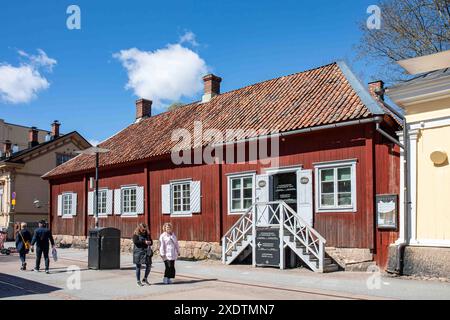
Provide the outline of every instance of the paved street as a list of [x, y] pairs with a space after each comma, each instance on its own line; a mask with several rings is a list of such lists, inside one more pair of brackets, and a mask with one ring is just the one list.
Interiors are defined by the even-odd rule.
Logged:
[[[339, 272], [324, 274], [316, 274], [304, 269], [281, 270], [269, 268], [261, 268], [255, 269], [247, 265], [225, 266], [216, 261], [191, 262], [187, 261], [177, 261], [178, 275], [173, 285], [162, 285], [163, 264], [159, 258], [155, 258], [154, 265], [150, 278], [151, 286], [136, 287], [131, 254], [123, 254], [121, 258], [121, 269], [108, 271], [87, 270], [87, 250], [59, 249], [59, 261], [51, 264], [51, 274], [19, 271], [18, 255], [0, 256], [0, 299], [178, 299], [347, 299], [450, 299], [450, 282], [401, 279], [358, 272]], [[81, 289], [70, 287], [74, 276], [67, 268], [74, 265], [80, 268]], [[32, 267], [34, 256], [30, 254], [28, 264]]]

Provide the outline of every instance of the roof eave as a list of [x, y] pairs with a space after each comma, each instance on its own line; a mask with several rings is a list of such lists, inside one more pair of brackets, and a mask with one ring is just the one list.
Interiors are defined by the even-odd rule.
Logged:
[[386, 113], [370, 94], [366, 88], [355, 75], [344, 61], [341, 60], [336, 62], [339, 67], [351, 86], [362, 102], [373, 115], [383, 115]]

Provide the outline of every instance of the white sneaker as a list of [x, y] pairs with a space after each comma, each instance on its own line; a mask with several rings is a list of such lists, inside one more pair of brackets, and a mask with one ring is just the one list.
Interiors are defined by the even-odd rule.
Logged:
[[166, 277], [163, 278], [163, 283], [165, 284], [169, 284], [169, 279]]

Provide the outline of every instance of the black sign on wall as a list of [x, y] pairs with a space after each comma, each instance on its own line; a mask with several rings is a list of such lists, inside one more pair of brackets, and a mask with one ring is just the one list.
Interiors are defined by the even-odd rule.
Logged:
[[279, 267], [280, 263], [280, 247], [279, 228], [257, 228], [256, 231], [256, 256], [255, 254], [256, 265], [261, 266], [270, 266]]

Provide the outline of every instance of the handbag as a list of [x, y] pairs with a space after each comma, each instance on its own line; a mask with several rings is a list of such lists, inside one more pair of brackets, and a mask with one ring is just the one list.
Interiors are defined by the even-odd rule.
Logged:
[[52, 255], [54, 262], [57, 262], [58, 259], [57, 252], [56, 248], [53, 248], [52, 251]]
[[21, 232], [19, 230], [19, 234], [21, 238], [24, 245], [25, 250], [27, 250], [28, 251], [31, 247], [31, 243], [29, 241], [25, 241], [23, 236]]

